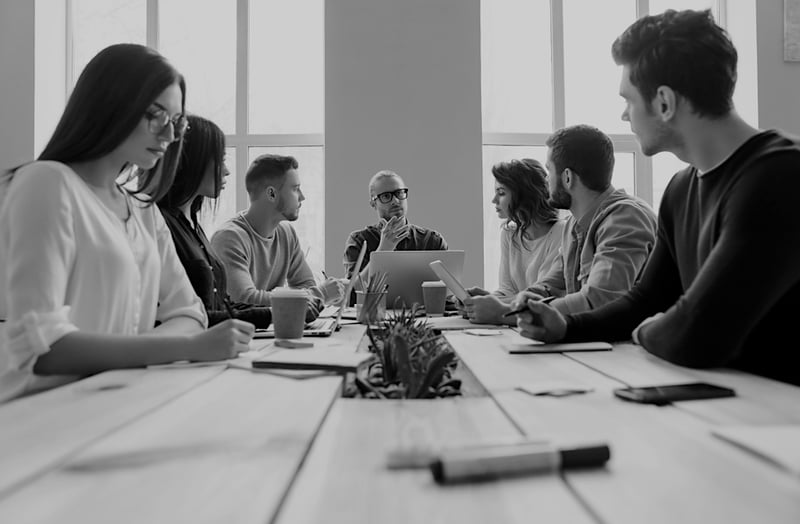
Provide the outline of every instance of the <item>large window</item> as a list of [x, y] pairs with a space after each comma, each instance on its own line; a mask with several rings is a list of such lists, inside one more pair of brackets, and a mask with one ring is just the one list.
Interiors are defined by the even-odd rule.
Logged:
[[613, 185], [648, 201], [656, 210], [668, 181], [684, 164], [672, 155], [664, 153], [648, 158], [642, 154], [628, 124], [620, 119], [624, 106], [618, 94], [621, 69], [612, 60], [610, 50], [612, 41], [638, 17], [662, 12], [667, 9], [711, 9], [719, 23], [727, 28], [739, 52], [739, 79], [734, 99], [738, 111], [747, 121], [757, 124], [755, 0], [615, 0], [611, 3], [592, 0], [559, 0], [524, 2], [517, 0], [484, 0], [481, 4], [483, 147], [484, 227], [484, 285], [489, 290], [497, 287], [499, 256], [499, 221], [489, 201], [494, 193], [491, 166], [500, 161], [528, 157], [545, 162], [546, 153], [545, 140], [552, 131], [565, 126], [581, 123], [594, 125], [609, 134], [616, 149], [616, 164]]
[[[91, 0], [37, 0], [37, 84], [36, 147], [39, 152], [53, 129], [69, 92], [83, 68], [98, 51], [112, 43], [129, 42], [145, 44], [158, 49], [185, 76], [187, 84], [187, 110], [212, 120], [225, 132], [228, 146], [226, 160], [231, 176], [217, 204], [215, 214], [206, 213], [204, 223], [210, 234], [224, 221], [249, 205], [243, 177], [250, 162], [261, 153], [292, 155], [298, 159], [303, 191], [308, 199], [295, 225], [312, 268], [321, 269], [324, 263], [324, 173], [323, 148], [324, 0]], [[61, 93], [54, 93], [53, 85], [62, 86]]]

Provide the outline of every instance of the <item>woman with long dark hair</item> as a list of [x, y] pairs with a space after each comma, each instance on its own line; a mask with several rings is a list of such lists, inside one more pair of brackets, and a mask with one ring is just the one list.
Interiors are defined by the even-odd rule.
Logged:
[[181, 360], [219, 360], [248, 349], [254, 326], [234, 319], [206, 331], [207, 316], [177, 257], [169, 230], [153, 201], [162, 197], [171, 185], [186, 128], [184, 79], [157, 51], [135, 44], [116, 44], [101, 51], [89, 62], [78, 80], [53, 135], [38, 160], [0, 175], [0, 320], [0, 393], [0, 401], [109, 369], [138, 367]]
[[225, 184], [225, 179], [229, 174], [224, 162], [225, 152], [225, 136], [219, 127], [211, 121], [196, 115], [188, 115], [189, 127], [184, 139], [182, 156], [171, 187], [158, 203], [174, 241], [177, 253], [188, 275], [194, 289], [205, 305], [209, 319], [209, 325], [215, 325], [231, 316], [250, 322], [258, 328], [267, 328], [272, 320], [270, 307], [231, 302], [226, 290], [226, 276], [225, 267], [216, 256], [203, 229], [198, 220], [198, 216], [205, 202], [214, 204]]
[[491, 293], [477, 286], [467, 290], [473, 296], [465, 302], [464, 308], [466, 316], [476, 323], [505, 323], [516, 326], [516, 319], [501, 316], [511, 310], [510, 303], [518, 293], [537, 281], [548, 272], [556, 259], [561, 243], [565, 222], [559, 219], [558, 212], [550, 203], [546, 180], [547, 172], [538, 161], [531, 159], [522, 159], [498, 163], [491, 169], [495, 180], [495, 193], [492, 201], [499, 217], [504, 220], [501, 233], [501, 257], [499, 271], [499, 288]]

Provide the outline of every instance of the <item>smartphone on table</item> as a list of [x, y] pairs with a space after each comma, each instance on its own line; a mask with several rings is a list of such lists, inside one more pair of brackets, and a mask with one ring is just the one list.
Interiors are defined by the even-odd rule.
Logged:
[[635, 402], [659, 405], [666, 405], [676, 401], [708, 399], [730, 397], [736, 396], [733, 389], [706, 383], [698, 382], [692, 383], [658, 386], [632, 387], [614, 389], [615, 396], [622, 399]]

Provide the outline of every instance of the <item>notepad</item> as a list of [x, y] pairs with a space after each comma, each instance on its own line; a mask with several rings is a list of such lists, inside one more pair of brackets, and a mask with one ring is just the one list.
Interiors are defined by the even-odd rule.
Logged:
[[795, 475], [800, 476], [800, 425], [794, 424], [792, 425], [748, 426], [728, 426], [712, 429], [712, 434], [720, 438], [760, 456], [789, 471]]
[[541, 342], [531, 340], [530, 342], [509, 344], [503, 344], [502, 347], [510, 354], [528, 354], [551, 353], [579, 352], [596, 351], [608, 351], [612, 350], [612, 345], [606, 342], [559, 343], [546, 344]]
[[252, 362], [252, 367], [260, 369], [278, 369], [315, 370], [345, 372], [354, 372], [374, 359], [375, 357], [372, 353], [364, 352], [355, 352], [351, 349], [327, 348], [311, 348], [309, 349], [300, 349], [280, 350]]

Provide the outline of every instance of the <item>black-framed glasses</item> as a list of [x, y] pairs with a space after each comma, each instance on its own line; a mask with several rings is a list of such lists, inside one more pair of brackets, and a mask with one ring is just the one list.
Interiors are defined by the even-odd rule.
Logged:
[[408, 195], [408, 188], [402, 188], [393, 191], [389, 191], [381, 193], [373, 197], [373, 201], [378, 200], [382, 203], [386, 204], [392, 201], [395, 196], [399, 200], [403, 200], [407, 199]]
[[150, 110], [145, 111], [145, 117], [148, 122], [148, 130], [155, 135], [160, 135], [171, 122], [176, 140], [181, 139], [188, 129], [188, 119], [185, 114], [180, 114], [170, 117], [167, 111], [160, 109]]

